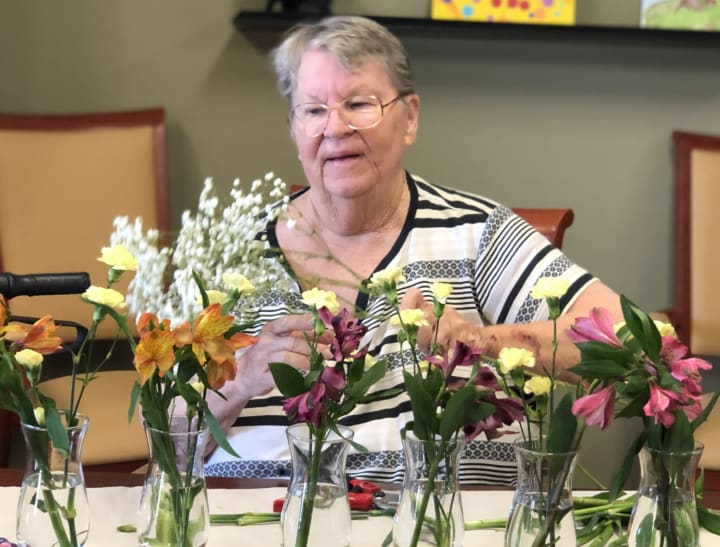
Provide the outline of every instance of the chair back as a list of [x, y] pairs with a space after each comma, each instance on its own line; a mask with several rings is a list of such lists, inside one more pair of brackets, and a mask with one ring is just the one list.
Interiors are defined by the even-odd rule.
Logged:
[[679, 131], [674, 131], [673, 136], [675, 148], [675, 178], [674, 303], [668, 314], [681, 340], [688, 344], [693, 354], [720, 356], [720, 315], [716, 312], [720, 302], [720, 287], [717, 282], [717, 273], [720, 269], [720, 254], [717, 249], [720, 238], [720, 225], [717, 220], [717, 205], [720, 201], [720, 136], [715, 136]]
[[574, 222], [574, 213], [572, 209], [566, 208], [513, 208], [514, 212], [523, 218], [550, 241], [556, 248], [562, 248], [565, 231]]
[[[169, 198], [167, 177], [164, 109], [155, 108], [138, 111], [64, 115], [0, 114], [0, 258], [0, 271], [20, 274], [88, 271], [93, 285], [106, 286], [107, 266], [97, 260], [102, 246], [108, 246], [115, 216], [143, 217], [144, 228], [154, 227], [165, 233], [169, 230]], [[80, 410], [91, 418], [84, 452], [86, 464], [144, 459], [148, 451], [139, 420], [127, 424], [130, 387], [136, 376], [131, 357], [118, 352], [88, 389]], [[76, 295], [20, 297], [10, 300], [12, 315], [36, 317], [50, 313], [56, 319], [68, 320], [90, 326], [92, 307]], [[64, 403], [69, 393], [68, 358], [48, 360], [43, 373], [43, 391]], [[8, 464], [13, 417], [0, 416], [0, 466]], [[97, 340], [111, 339], [116, 335], [113, 321], [106, 320], [99, 327]], [[124, 293], [131, 275], [114, 287]], [[45, 369], [55, 377], [46, 381]]]

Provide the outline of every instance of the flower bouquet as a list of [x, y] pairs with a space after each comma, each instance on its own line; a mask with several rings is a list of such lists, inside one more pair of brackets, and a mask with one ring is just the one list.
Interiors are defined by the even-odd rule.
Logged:
[[[283, 408], [293, 425], [287, 430], [292, 462], [292, 474], [281, 517], [283, 544], [301, 547], [320, 544], [341, 547], [350, 544], [350, 515], [345, 474], [345, 461], [349, 444], [361, 452], [367, 450], [353, 441], [352, 430], [339, 424], [339, 419], [352, 411], [358, 403], [371, 401], [377, 397], [389, 395], [389, 391], [368, 393], [373, 384], [385, 375], [387, 364], [383, 361], [372, 362], [367, 353], [367, 348], [359, 346], [366, 329], [345, 309], [340, 310], [335, 293], [315, 288], [302, 293], [302, 301], [310, 307], [314, 319], [312, 336], [307, 339], [310, 349], [310, 366], [306, 374], [284, 363], [270, 363], [269, 367], [278, 388], [284, 397]], [[332, 358], [327, 361], [317, 348], [321, 340], [328, 340]]]
[[128, 336], [124, 296], [109, 286], [118, 280], [124, 270], [133, 270], [134, 266], [124, 249], [104, 249], [99, 260], [109, 264], [108, 287], [90, 286], [81, 296], [93, 309], [90, 331], [77, 324], [78, 338], [75, 349], [69, 348], [72, 359], [68, 407], [59, 409], [54, 399], [44, 394], [40, 380], [44, 356], [63, 349], [62, 340], [55, 335], [56, 325], [51, 316], [45, 316], [30, 324], [12, 319], [7, 301], [0, 294], [0, 407], [18, 414], [30, 459], [22, 485], [18, 507], [17, 533], [20, 545], [57, 545], [61, 547], [77, 547], [86, 543], [89, 532], [89, 510], [82, 469], [81, 450], [89, 419], [78, 412], [84, 393], [111, 355], [111, 350], [98, 360], [91, 351], [98, 326], [107, 316], [116, 322], [119, 331]]
[[645, 427], [630, 448], [622, 466], [614, 476], [609, 497], [615, 499], [624, 485], [635, 457], [640, 453], [641, 471], [640, 484], [630, 520], [628, 539], [630, 545], [645, 546], [656, 545], [665, 547], [698, 545], [698, 520], [694, 485], [696, 468], [702, 449], [694, 440], [694, 432], [710, 413], [719, 395], [715, 393], [704, 410], [701, 404], [701, 371], [710, 369], [711, 365], [704, 360], [687, 356], [688, 348], [677, 339], [672, 326], [652, 319], [624, 296], [620, 298], [625, 322], [614, 326], [606, 310], [599, 308], [593, 309], [588, 317], [576, 320], [570, 334], [581, 352], [581, 362], [569, 370], [580, 376], [587, 385], [588, 394], [574, 402], [573, 410], [589, 424], [607, 428], [616, 417], [642, 419]]
[[[458, 341], [450, 351], [439, 352], [435, 339], [427, 358], [423, 359], [417, 347], [418, 330], [429, 324], [422, 309], [400, 309], [397, 286], [406, 281], [400, 268], [390, 268], [373, 274], [367, 287], [370, 291], [384, 296], [395, 312], [390, 322], [399, 327], [398, 342], [409, 346], [411, 363], [405, 364], [403, 374], [405, 386], [411, 401], [413, 420], [405, 428], [403, 442], [406, 461], [405, 477], [399, 506], [394, 518], [392, 541], [395, 546], [412, 547], [420, 545], [454, 546], [461, 545], [464, 531], [462, 507], [458, 485], [458, 461], [464, 445], [483, 432], [490, 439], [498, 436], [501, 425], [508, 425], [522, 417], [522, 404], [517, 398], [503, 397], [493, 369], [482, 363], [483, 352]], [[436, 321], [441, 320], [451, 287], [444, 283], [433, 283], [433, 314]], [[463, 379], [454, 376], [458, 367], [467, 368]]]
[[130, 412], [131, 416], [139, 400], [150, 449], [151, 460], [141, 498], [139, 536], [141, 545], [189, 547], [204, 545], [207, 540], [209, 516], [203, 470], [204, 454], [208, 431], [219, 445], [230, 452], [234, 453], [207, 404], [206, 397], [208, 390], [217, 391], [228, 381], [234, 379], [237, 369], [234, 354], [236, 350], [253, 343], [254, 339], [241, 331], [227, 311], [235, 306], [243, 291], [249, 288], [248, 280], [235, 276], [225, 276], [230, 290], [222, 302], [211, 303], [200, 279], [196, 277], [204, 308], [193, 321], [172, 328], [169, 319], [160, 319], [152, 313], [143, 313], [136, 324], [140, 337], [135, 352], [134, 364], [140, 377], [133, 390]]

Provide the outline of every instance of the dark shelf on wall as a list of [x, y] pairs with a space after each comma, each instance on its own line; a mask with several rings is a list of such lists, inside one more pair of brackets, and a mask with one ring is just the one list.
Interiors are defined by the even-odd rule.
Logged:
[[[577, 25], [572, 26], [499, 23], [479, 23], [456, 21], [434, 20], [428, 18], [370, 17], [402, 37], [438, 37], [511, 41], [518, 42], [579, 43], [642, 46], [650, 46], [720, 48], [720, 32], [701, 32], [682, 30], [648, 29], [636, 27]], [[257, 45], [263, 47], [271, 47], [278, 42], [282, 33], [294, 24], [303, 20], [314, 20], [317, 16], [294, 16], [256, 11], [240, 11], [234, 18], [235, 27]]]

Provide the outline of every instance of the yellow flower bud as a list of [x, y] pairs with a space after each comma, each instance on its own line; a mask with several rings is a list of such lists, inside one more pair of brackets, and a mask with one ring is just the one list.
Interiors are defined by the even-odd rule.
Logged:
[[[206, 291], [206, 296], [207, 294], [209, 304], [214, 304], [216, 303], [223, 304], [227, 298], [227, 293], [220, 291], [211, 289]], [[199, 295], [197, 302], [200, 303], [203, 301]]]
[[382, 288], [387, 284], [391, 284], [397, 286], [398, 284], [406, 282], [406, 279], [402, 272], [402, 267], [398, 266], [396, 267], [390, 267], [376, 272], [372, 275], [368, 284], [368, 288]]
[[190, 386], [198, 393], [202, 395], [205, 388], [204, 384], [202, 382], [198, 381], [194, 381], [189, 383]]
[[33, 412], [38, 426], [45, 426], [45, 410], [43, 407], [39, 406], [34, 408]]

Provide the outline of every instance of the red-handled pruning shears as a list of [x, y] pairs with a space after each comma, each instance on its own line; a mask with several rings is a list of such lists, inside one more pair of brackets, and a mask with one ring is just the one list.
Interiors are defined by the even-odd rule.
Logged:
[[[350, 479], [348, 482], [348, 499], [351, 510], [362, 511], [372, 510], [374, 506], [381, 509], [394, 508], [398, 500], [398, 495], [395, 493], [386, 493], [377, 485], [369, 481], [358, 479]], [[281, 512], [284, 502], [284, 498], [278, 498], [273, 501], [273, 512]]]

